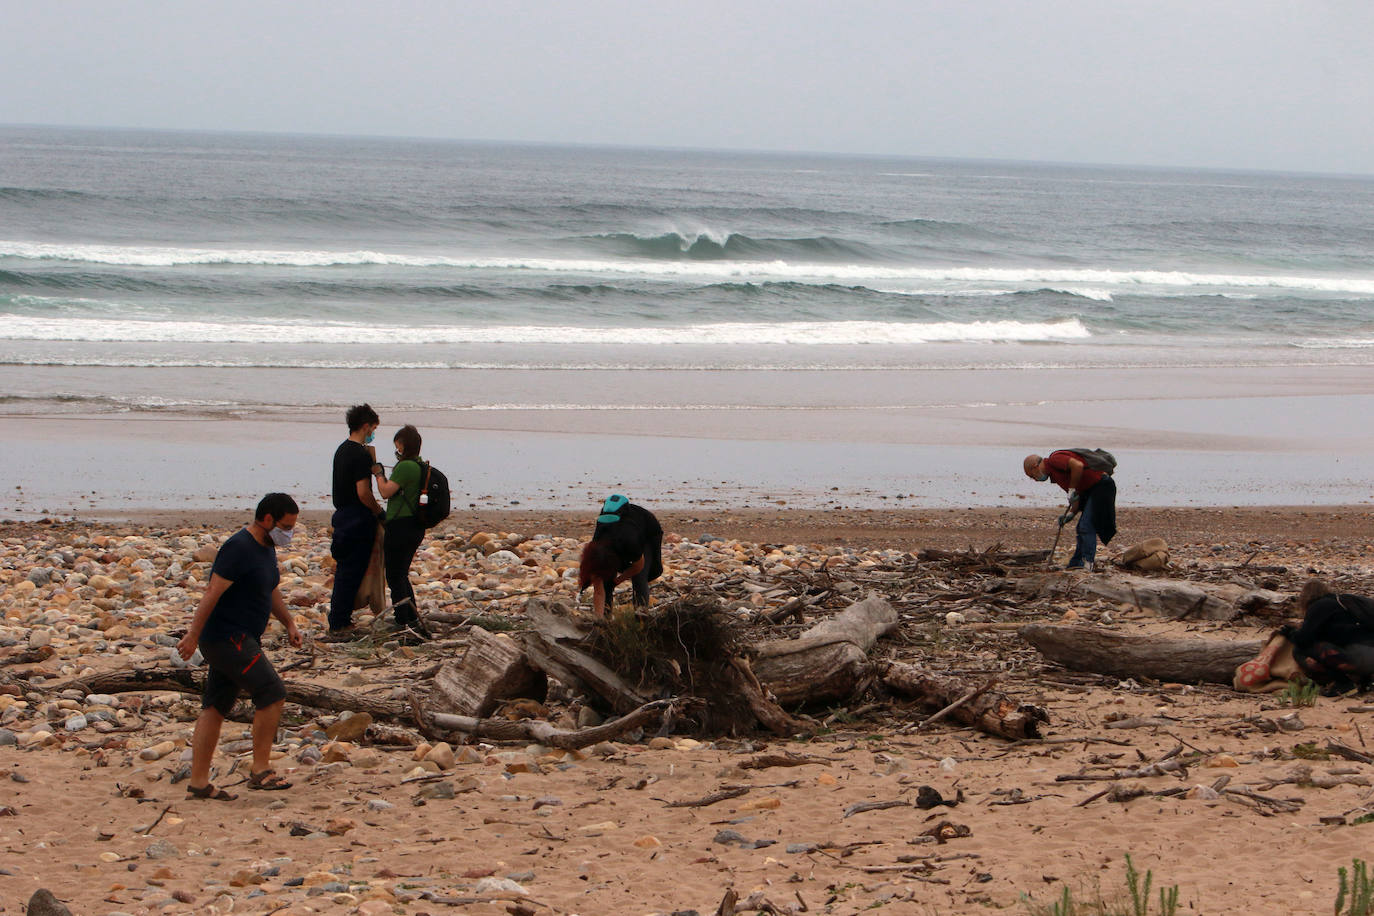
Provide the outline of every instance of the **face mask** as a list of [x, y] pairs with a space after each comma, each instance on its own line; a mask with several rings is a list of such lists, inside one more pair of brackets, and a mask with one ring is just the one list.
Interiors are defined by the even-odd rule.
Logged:
[[372, 444], [375, 438], [375, 430], [367, 434], [364, 440], [364, 444]]
[[1046, 471], [1036, 475], [1035, 478], [1036, 481], [1043, 482], [1049, 479], [1049, 475]]
[[295, 533], [295, 529], [285, 529], [274, 527], [269, 533], [269, 537], [277, 547], [286, 547], [291, 543]]

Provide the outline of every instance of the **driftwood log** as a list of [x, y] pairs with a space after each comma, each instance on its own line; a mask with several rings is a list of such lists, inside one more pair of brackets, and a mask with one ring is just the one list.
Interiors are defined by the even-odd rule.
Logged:
[[1163, 681], [1220, 683], [1230, 685], [1236, 668], [1257, 655], [1264, 644], [1263, 640], [1218, 640], [1131, 635], [1094, 627], [1030, 624], [1017, 631], [1048, 659], [1071, 669], [1121, 677], [1147, 677]]
[[1174, 579], [1117, 574], [1066, 575], [1056, 574], [1019, 579], [1014, 585], [1022, 593], [1051, 598], [1062, 596], [1091, 594], [1173, 619], [1229, 620], [1241, 611], [1235, 603], [1240, 594], [1219, 595], [1194, 583]]
[[643, 706], [649, 699], [608, 666], [579, 647], [591, 629], [588, 621], [572, 616], [564, 606], [532, 598], [526, 605], [525, 615], [531, 628], [525, 635], [525, 650], [530, 664], [574, 689], [594, 693], [607, 701], [615, 712], [624, 714]]
[[[203, 692], [204, 668], [153, 667], [128, 669], [95, 675], [53, 686], [55, 691], [71, 687], [81, 687], [91, 693], [106, 694], [151, 691], [173, 691], [196, 695]], [[298, 681], [285, 681], [288, 702], [331, 712], [368, 712], [374, 719], [411, 720], [410, 704], [405, 701], [381, 699]]]
[[901, 663], [889, 663], [883, 671], [882, 682], [891, 691], [915, 699], [924, 707], [942, 712], [944, 717], [990, 734], [1013, 739], [1040, 738], [1039, 723], [1049, 723], [1049, 714], [1044, 708], [1028, 704], [1019, 704], [1005, 694], [991, 689], [983, 690], [964, 681], [936, 675], [912, 665]]
[[576, 730], [559, 729], [544, 720], [529, 719], [513, 721], [502, 719], [485, 719], [442, 713], [424, 714], [428, 730], [444, 730], [459, 731], [472, 736], [494, 740], [535, 742], [560, 749], [579, 749], [612, 739], [624, 733], [656, 721], [679, 701], [666, 699], [647, 703], [626, 715], [595, 726]]
[[435, 690], [432, 702], [443, 712], [480, 717], [489, 715], [502, 700], [523, 697], [542, 698], [546, 691], [546, 678], [528, 664], [522, 643], [505, 635], [491, 633], [475, 625], [469, 632], [467, 645], [461, 657], [443, 662], [434, 678]]
[[754, 644], [753, 671], [759, 681], [781, 705], [787, 706], [847, 699], [872, 678], [873, 672], [869, 654], [878, 638], [895, 630], [898, 624], [898, 614], [887, 601], [877, 596], [871, 596], [854, 604], [839, 614], [821, 621], [795, 639], [778, 640]]

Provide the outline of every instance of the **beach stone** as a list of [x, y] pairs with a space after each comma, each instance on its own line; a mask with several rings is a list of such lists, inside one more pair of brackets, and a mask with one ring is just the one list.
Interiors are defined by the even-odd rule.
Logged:
[[86, 716], [77, 714], [67, 718], [64, 724], [64, 728], [69, 732], [73, 732], [80, 731], [88, 727], [88, 721]]
[[361, 916], [390, 916], [392, 909], [392, 904], [386, 900], [378, 899], [366, 900], [359, 904], [355, 912]]
[[29, 916], [72, 916], [71, 911], [63, 904], [46, 888], [40, 888], [33, 893], [28, 902], [26, 911]]
[[367, 810], [377, 812], [391, 809], [396, 806], [392, 803], [382, 799], [370, 799], [366, 804]]
[[521, 885], [509, 879], [494, 876], [481, 879], [474, 887], [474, 894], [479, 896], [484, 894], [507, 893], [528, 896], [528, 891]]
[[361, 769], [368, 769], [380, 766], [384, 763], [386, 759], [377, 751], [369, 748], [357, 750], [350, 754], [349, 759], [352, 766]]
[[431, 799], [442, 800], [453, 799], [456, 795], [454, 784], [446, 779], [435, 783], [424, 786], [418, 791], [418, 797], [422, 799]]
[[0, 747], [5, 746], [15, 746], [19, 743], [16, 733], [8, 729], [0, 728]]
[[158, 760], [173, 752], [177, 746], [175, 742], [171, 741], [164, 741], [146, 748], [139, 752], [139, 758], [146, 761]]
[[180, 849], [168, 840], [164, 839], [158, 839], [151, 843], [145, 850], [145, 857], [155, 860], [167, 858], [172, 858], [180, 856]]
[[362, 738], [367, 729], [373, 722], [372, 716], [364, 711], [341, 718], [325, 729], [326, 734], [330, 740], [355, 742]]
[[423, 759], [435, 764], [442, 770], [450, 769], [454, 766], [455, 756], [453, 749], [447, 742], [439, 742], [430, 749]]

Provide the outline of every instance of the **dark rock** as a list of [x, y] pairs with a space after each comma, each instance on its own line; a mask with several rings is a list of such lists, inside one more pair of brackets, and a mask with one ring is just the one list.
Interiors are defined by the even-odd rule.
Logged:
[[71, 911], [63, 904], [48, 890], [40, 887], [31, 897], [28, 902], [27, 909], [28, 916], [72, 916]]

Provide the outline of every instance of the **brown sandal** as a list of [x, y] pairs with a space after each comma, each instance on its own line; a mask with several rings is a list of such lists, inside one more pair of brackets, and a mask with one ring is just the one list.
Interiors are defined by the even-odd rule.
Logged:
[[203, 787], [199, 788], [188, 786], [186, 799], [195, 799], [225, 801], [232, 801], [237, 799], [237, 795], [220, 788], [209, 783]]
[[291, 787], [292, 783], [277, 774], [273, 770], [269, 769], [258, 773], [251, 774], [247, 784], [249, 789], [271, 791], [285, 790]]

